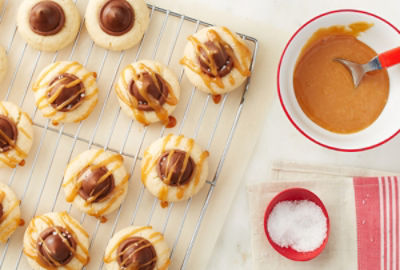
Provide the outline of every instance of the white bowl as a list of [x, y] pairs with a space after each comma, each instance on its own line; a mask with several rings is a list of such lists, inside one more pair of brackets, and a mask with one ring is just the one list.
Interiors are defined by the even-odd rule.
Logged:
[[297, 59], [304, 45], [312, 35], [318, 29], [335, 25], [348, 25], [352, 23], [361, 21], [375, 24], [374, 26], [362, 34], [357, 38], [379, 53], [393, 48], [399, 46], [400, 42], [400, 31], [390, 23], [384, 19], [378, 16], [368, 12], [356, 10], [336, 10], [319, 15], [307, 22], [296, 31], [287, 44], [282, 54], [278, 69], [278, 92], [281, 104], [287, 116], [294, 126], [306, 137], [312, 141], [320, 145], [334, 150], [350, 152], [367, 150], [378, 146], [388, 141], [400, 132], [400, 65], [388, 69], [390, 84], [389, 95], [387, 103], [377, 120], [365, 129], [359, 132], [351, 134], [340, 134], [331, 132], [322, 128], [309, 119], [304, 113], [298, 103], [294, 92], [293, 83], [293, 73]]

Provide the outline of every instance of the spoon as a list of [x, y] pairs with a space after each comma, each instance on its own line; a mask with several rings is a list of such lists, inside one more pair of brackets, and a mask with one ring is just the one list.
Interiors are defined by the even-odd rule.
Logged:
[[352, 75], [353, 81], [355, 88], [357, 88], [365, 74], [366, 73], [372, 71], [390, 67], [396, 64], [400, 63], [400, 47], [398, 47], [382, 53], [378, 55], [371, 59], [368, 63], [364, 64], [360, 64], [356, 63], [343, 59], [338, 58], [334, 59], [336, 61], [345, 65]]

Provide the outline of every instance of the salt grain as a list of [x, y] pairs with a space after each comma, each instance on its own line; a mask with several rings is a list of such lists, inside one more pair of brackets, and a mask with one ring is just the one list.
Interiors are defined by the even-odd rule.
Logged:
[[281, 247], [290, 247], [299, 252], [307, 252], [312, 251], [321, 246], [327, 235], [327, 220], [321, 208], [311, 201], [305, 200], [301, 200], [299, 201], [284, 201], [280, 202], [274, 207], [269, 216], [267, 226], [268, 232], [272, 240]]

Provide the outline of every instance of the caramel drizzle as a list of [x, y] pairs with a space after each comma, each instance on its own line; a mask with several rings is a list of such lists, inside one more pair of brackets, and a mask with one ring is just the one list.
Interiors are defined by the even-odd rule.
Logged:
[[[158, 158], [154, 158], [147, 150], [144, 154], [144, 163], [141, 175], [142, 182], [145, 184], [149, 173], [157, 164]], [[205, 160], [209, 155], [209, 151], [203, 151], [198, 162], [195, 162], [195, 171], [193, 176], [194, 182], [193, 189], [195, 189], [199, 182], [202, 168]], [[189, 158], [192, 151], [194, 144], [194, 140], [189, 138], [188, 145], [188, 151], [186, 151], [184, 163], [181, 169], [179, 176], [178, 183], [180, 182], [184, 172], [188, 164]], [[159, 192], [157, 197], [162, 201], [167, 201], [169, 190], [167, 184], [162, 186]], [[177, 198], [180, 199], [183, 197], [185, 192], [189, 187], [192, 180], [182, 186], [178, 185]], [[164, 139], [162, 148], [161, 153], [165, 151], [166, 146], [171, 139], [173, 134], [168, 134]], [[176, 140], [175, 147], [179, 145], [184, 137], [183, 135], [179, 135]], [[169, 183], [171, 179], [173, 170], [170, 170], [165, 183]], [[170, 158], [174, 151], [172, 150], [168, 156], [168, 164]]]
[[[123, 159], [121, 155], [116, 154], [102, 161], [97, 164], [93, 164], [96, 159], [105, 151], [101, 149], [97, 151], [89, 161], [85, 167], [90, 168], [96, 169], [105, 166], [114, 162], [118, 162], [115, 166], [99, 179], [98, 184], [100, 184], [107, 179], [107, 177], [114, 173], [118, 169], [123, 165]], [[90, 210], [88, 210], [88, 214], [95, 217], [100, 218], [112, 205], [124, 191], [124, 185], [128, 182], [129, 178], [129, 173], [123, 179], [119, 185], [115, 186], [113, 192], [115, 193], [112, 199], [110, 199], [106, 205], [101, 209], [96, 211], [92, 206]], [[65, 187], [71, 184], [74, 185], [72, 190], [66, 197], [66, 202], [72, 202], [78, 194], [81, 187], [81, 182], [76, 183], [74, 182], [82, 171], [78, 171], [67, 180], [63, 184], [62, 186]], [[89, 194], [92, 196], [85, 202], [85, 206], [90, 206], [95, 201], [102, 191], [100, 191], [97, 195]], [[78, 157], [72, 161], [71, 164], [75, 162]]]
[[[0, 140], [2, 140], [8, 143], [12, 148], [10, 151], [5, 152], [0, 155], [0, 161], [4, 163], [7, 166], [11, 168], [15, 168], [18, 163], [21, 161], [11, 156], [9, 156], [9, 152], [10, 152], [15, 149], [15, 152], [19, 159], [24, 159], [27, 155], [27, 153], [22, 150], [18, 145], [1, 130], [0, 131]], [[21, 119], [21, 112], [20, 110], [17, 119], [17, 121], [15, 121], [15, 124], [19, 132], [20, 130], [28, 139], [32, 139], [32, 137], [28, 135], [28, 133], [23, 127], [19, 126], [19, 123]], [[8, 117], [9, 113], [8, 111], [2, 102], [0, 102], [0, 107], [2, 110], [4, 115]], [[24, 114], [30, 122], [31, 120], [29, 116], [28, 116], [24, 113]], [[17, 140], [18, 142], [18, 137]]]
[[[144, 249], [149, 247], [153, 246], [151, 242], [147, 241], [148, 243], [139, 248], [134, 250], [126, 259], [122, 261], [122, 265], [125, 265], [128, 260], [134, 255]], [[138, 270], [139, 269], [146, 266], [151, 264], [156, 261], [157, 261], [157, 257], [156, 256], [149, 260], [149, 261], [138, 266]], [[139, 245], [146, 242], [144, 238], [135, 244]], [[116, 255], [119, 256], [124, 255], [127, 251], [129, 249], [125, 249], [122, 253]]]
[[[85, 92], [85, 90], [91, 88], [95, 82], [95, 79], [88, 80], [92, 76], [96, 78], [96, 72], [88, 72], [83, 75], [81, 79], [77, 79], [71, 82], [67, 85], [63, 85], [54, 95], [49, 98], [47, 98], [49, 92], [53, 89], [56, 84], [47, 87], [46, 91], [36, 102], [37, 107], [40, 109], [47, 107], [52, 108], [51, 106], [48, 106], [58, 98], [64, 87], [69, 88], [77, 85], [82, 82], [86, 86], [73, 96], [68, 99], [54, 109], [49, 113], [42, 115], [45, 117], [51, 117], [58, 113], [63, 113], [55, 122], [63, 120], [66, 116], [66, 112], [61, 112], [59, 111], [69, 104], [75, 98]], [[33, 91], [37, 92], [36, 91], [41, 88], [50, 83], [50, 79], [43, 83], [44, 78], [51, 72], [59, 66], [61, 62], [56, 62], [45, 72], [33, 87]], [[75, 61], [67, 65], [58, 71], [58, 74], [63, 74], [72, 69], [70, 72], [75, 73], [83, 69], [82, 65]], [[81, 100], [70, 109], [71, 111], [77, 108], [83, 101], [85, 99], [89, 100], [93, 97], [99, 92], [97, 88], [90, 94], [86, 94]], [[74, 122], [78, 122], [84, 119], [88, 116], [88, 112]], [[97, 103], [96, 101], [90, 108], [89, 112], [90, 112]], [[65, 78], [58, 81], [64, 80]], [[76, 67], [73, 69], [71, 68]]]
[[[34, 218], [31, 223], [27, 229], [27, 235], [29, 235], [29, 248], [24, 248], [24, 254], [38, 263], [42, 267], [48, 270], [49, 266], [44, 264], [39, 258], [38, 252], [39, 252], [36, 248], [36, 241], [33, 239], [32, 234], [38, 231], [36, 224], [36, 220], [40, 220], [45, 223], [49, 227], [54, 227], [56, 232], [69, 249], [73, 256], [78, 260], [84, 265], [88, 264], [89, 258], [89, 254], [88, 250], [79, 240], [75, 233], [68, 224], [69, 222], [73, 227], [78, 230], [88, 238], [87, 232], [65, 212], [61, 212], [63, 213], [59, 213], [64, 228], [71, 234], [78, 246], [86, 256], [83, 256], [77, 253], [78, 248], [75, 250], [72, 248], [68, 241], [56, 227], [54, 222], [50, 218], [46, 216], [39, 216]], [[62, 265], [50, 257], [50, 262], [54, 264], [57, 267], [62, 266], [67, 269], [73, 270], [74, 268], [68, 265]], [[49, 251], [43, 240], [39, 237], [43, 245], [43, 247]], [[54, 268], [52, 266], [50, 269]]]
[[[151, 75], [153, 81], [165, 99], [165, 102], [169, 105], [173, 106], [178, 103], [178, 99], [174, 94], [170, 85], [165, 79], [163, 79], [167, 86], [168, 92], [167, 96], [164, 96], [162, 92], [162, 85], [159, 84], [156, 74], [160, 74], [160, 69], [158, 66], [156, 71], [142, 63], [139, 64], [139, 69], [143, 70]], [[137, 98], [130, 94], [128, 94], [128, 100], [124, 95], [121, 90], [117, 83], [116, 88], [116, 92], [121, 101], [131, 108], [134, 114], [136, 119], [140, 122], [145, 125], [149, 125], [150, 124], [147, 120], [144, 112], [138, 109], [139, 102], [138, 102]], [[148, 104], [154, 111], [161, 122], [165, 125], [167, 125], [169, 121], [168, 111], [161, 106], [157, 100], [152, 95], [148, 94], [146, 90], [142, 87], [138, 88], [139, 92], [141, 96], [145, 99]], [[126, 71], [132, 74], [134, 82], [139, 80], [139, 76], [135, 70], [132, 65], [128, 65], [122, 72], [122, 82], [125, 89], [129, 89], [129, 85], [125, 76]]]
[[[230, 36], [235, 45], [239, 53], [240, 61], [228, 43], [224, 41], [218, 33], [214, 29], [210, 29], [207, 33], [208, 39], [213, 42], [217, 42], [222, 45], [222, 47], [226, 49], [227, 54], [229, 55], [233, 62], [233, 66], [241, 75], [246, 77], [250, 76], [249, 64], [251, 59], [251, 53], [248, 47], [240, 40], [226, 27], [222, 27], [223, 31]], [[224, 82], [220, 76], [212, 77], [204, 73], [201, 69], [198, 63], [196, 63], [187, 57], [185, 56], [180, 60], [180, 64], [187, 66], [191, 70], [200, 76], [205, 84], [212, 94], [216, 94], [212, 87], [212, 82], [220, 88], [224, 88]], [[210, 51], [206, 45], [193, 36], [189, 36], [188, 39], [192, 44], [196, 51], [196, 55], [201, 55], [200, 50], [204, 50], [208, 56], [206, 60], [210, 65], [211, 72], [214, 74], [218, 74], [218, 68], [216, 63], [212, 57]], [[229, 82], [233, 85], [235, 81], [232, 75], [229, 79]]]
[[132, 231], [128, 233], [117, 242], [110, 250], [108, 254], [105, 254], [104, 259], [103, 259], [105, 263], [110, 263], [115, 260], [117, 258], [112, 256], [114, 252], [115, 252], [122, 242], [123, 242], [132, 236], [140, 232], [145, 230], [152, 229], [152, 227], [150, 226], [145, 226], [143, 227], [142, 227], [135, 229]]
[[[0, 219], [0, 221], [1, 227], [5, 228], [9, 227], [12, 223], [19, 223], [19, 219], [15, 220], [15, 219], [10, 220], [7, 222], [3, 224], [3, 223], [14, 209], [20, 204], [20, 202], [19, 200], [15, 200], [15, 201], [7, 211], [3, 213], [3, 215]], [[0, 190], [0, 204], [2, 204], [6, 196], [6, 194], [4, 191]], [[1, 229], [0, 232], [2, 231]]]

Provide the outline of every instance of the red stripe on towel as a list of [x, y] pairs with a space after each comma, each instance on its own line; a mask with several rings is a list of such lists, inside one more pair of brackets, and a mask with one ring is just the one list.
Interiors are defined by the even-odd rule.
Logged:
[[358, 270], [376, 270], [380, 269], [381, 261], [381, 256], [380, 258], [381, 250], [380, 211], [379, 178], [369, 178], [355, 177], [353, 183], [354, 183], [355, 199], [356, 212], [357, 230], [358, 265]]
[[387, 270], [387, 228], [387, 218], [386, 213], [387, 215], [386, 204], [386, 186], [385, 179], [383, 176], [381, 179], [382, 184], [383, 196], [382, 201], [383, 199], [383, 215], [384, 219], [383, 228], [384, 233], [383, 236], [383, 241], [384, 249], [383, 247], [384, 253], [383, 263], [384, 265], [384, 270]]

